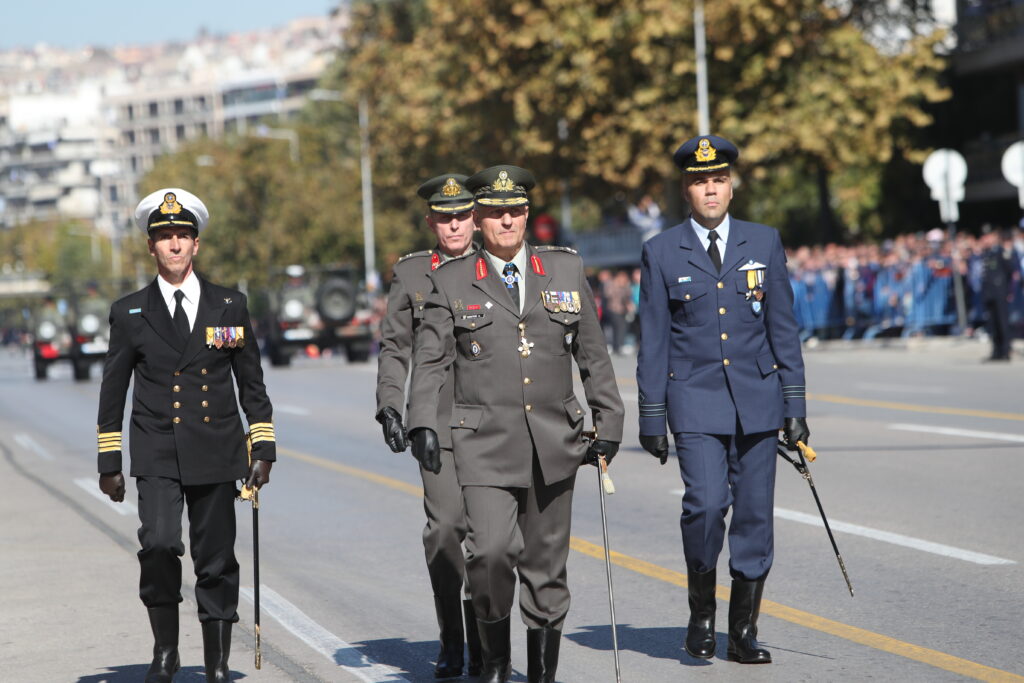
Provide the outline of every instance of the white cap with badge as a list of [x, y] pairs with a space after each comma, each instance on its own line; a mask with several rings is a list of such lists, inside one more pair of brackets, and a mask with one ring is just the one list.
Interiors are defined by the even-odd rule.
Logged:
[[187, 191], [177, 188], [165, 188], [152, 193], [140, 201], [134, 213], [135, 224], [148, 236], [150, 230], [173, 226], [189, 226], [194, 228], [198, 233], [202, 231], [209, 219], [208, 209], [199, 198]]

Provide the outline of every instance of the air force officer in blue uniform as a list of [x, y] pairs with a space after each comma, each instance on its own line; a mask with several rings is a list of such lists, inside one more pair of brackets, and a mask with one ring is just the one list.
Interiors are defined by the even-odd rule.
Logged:
[[770, 227], [733, 218], [727, 213], [733, 190], [730, 168], [739, 156], [736, 146], [721, 137], [706, 135], [685, 142], [673, 157], [684, 174], [683, 189], [691, 208], [691, 218], [644, 243], [640, 302], [641, 340], [638, 359], [640, 441], [646, 450], [665, 462], [669, 453], [665, 419], [673, 435], [685, 491], [682, 504], [681, 529], [688, 575], [690, 616], [685, 648], [694, 657], [711, 658], [715, 651], [716, 565], [724, 543], [726, 513], [732, 507], [729, 540], [732, 589], [729, 611], [728, 656], [743, 663], [768, 663], [772, 657], [756, 643], [756, 623], [763, 587], [773, 559], [773, 501], [778, 430], [782, 427], [788, 448], [795, 449], [797, 440], [807, 442], [804, 369], [785, 257], [779, 233]]

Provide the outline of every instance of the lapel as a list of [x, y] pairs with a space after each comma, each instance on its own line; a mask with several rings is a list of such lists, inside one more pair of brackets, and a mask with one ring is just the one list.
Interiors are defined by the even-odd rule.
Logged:
[[165, 301], [162, 296], [155, 277], [148, 289], [148, 298], [145, 310], [141, 312], [142, 316], [161, 340], [166, 343], [179, 353], [183, 350], [183, 345], [175, 329]]
[[718, 280], [720, 276], [717, 272], [706, 251], [703, 247], [692, 226], [690, 217], [680, 226], [680, 248], [689, 251], [688, 255], [689, 263], [711, 276], [714, 280]]
[[[514, 306], [510, 295], [507, 291], [504, 284], [499, 278], [489, 258], [480, 249], [476, 257], [472, 257], [474, 262], [474, 267], [472, 271], [473, 285], [485, 293], [492, 302], [506, 309], [518, 319], [520, 316], [518, 311]], [[475, 279], [477, 270], [475, 266], [477, 258], [482, 258], [486, 263], [488, 274], [485, 278], [479, 280]]]
[[539, 275], [534, 272], [532, 264], [532, 257], [536, 255], [536, 251], [531, 245], [527, 245], [527, 273], [525, 273], [523, 279], [525, 286], [521, 294], [525, 296], [522, 316], [524, 319], [541, 300], [541, 292], [546, 289], [552, 278], [551, 274]]
[[726, 257], [723, 261], [722, 273], [722, 277], [734, 270], [741, 261], [746, 261], [745, 252], [742, 247], [746, 244], [746, 232], [743, 226], [743, 222], [735, 219], [730, 218], [730, 229], [725, 252]]
[[[200, 294], [197, 313], [190, 337], [176, 364], [176, 370], [181, 370], [198, 354], [205, 344], [205, 330], [207, 326], [218, 326], [220, 322], [225, 306], [222, 299], [214, 299], [205, 280], [200, 277]], [[254, 343], [254, 340], [247, 339], [245, 343]]]

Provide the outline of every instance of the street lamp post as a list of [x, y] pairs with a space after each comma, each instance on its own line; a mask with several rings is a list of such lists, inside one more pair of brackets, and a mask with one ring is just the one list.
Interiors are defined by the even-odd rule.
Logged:
[[706, 50], [706, 43], [703, 0], [695, 0], [694, 15], [695, 49], [697, 89], [698, 117], [698, 135], [710, 135], [710, 127]]

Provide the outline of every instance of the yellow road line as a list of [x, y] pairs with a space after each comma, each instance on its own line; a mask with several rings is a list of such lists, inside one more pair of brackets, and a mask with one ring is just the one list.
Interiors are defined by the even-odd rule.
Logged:
[[[848, 397], [840, 395], [807, 393], [806, 399], [830, 403], [880, 408], [894, 410], [932, 414], [951, 415], [1018, 421], [1024, 421], [1024, 414], [950, 407], [934, 406]], [[617, 381], [623, 384], [636, 385], [636, 379], [629, 377], [616, 377]]]
[[[870, 631], [845, 624], [763, 599], [760, 612], [808, 628], [978, 680], [1003, 683], [1009, 682], [1024, 683], [1024, 677]], [[423, 488], [396, 479], [284, 447], [279, 447], [277, 452], [315, 466], [372, 482], [415, 497], [423, 497]], [[683, 588], [688, 586], [685, 574], [612, 550], [610, 554], [614, 564], [644, 576]], [[570, 537], [570, 548], [580, 553], [600, 560], [604, 559], [604, 547], [576, 537]], [[717, 586], [716, 594], [719, 600], [728, 601], [731, 590], [725, 586]]]

